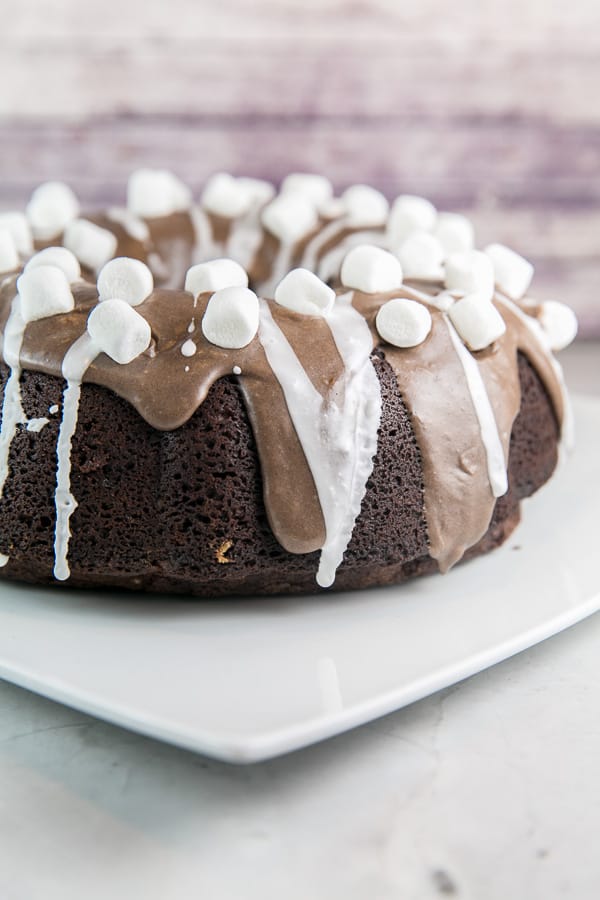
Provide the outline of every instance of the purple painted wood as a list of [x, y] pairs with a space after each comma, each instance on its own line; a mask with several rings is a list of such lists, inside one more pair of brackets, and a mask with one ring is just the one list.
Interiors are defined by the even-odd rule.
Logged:
[[4, 0], [0, 50], [0, 67], [6, 89], [0, 93], [0, 205], [22, 205], [34, 184], [49, 178], [66, 178], [89, 205], [122, 199], [129, 170], [143, 164], [171, 166], [198, 191], [208, 173], [220, 168], [278, 179], [292, 169], [323, 171], [340, 187], [359, 180], [375, 184], [391, 196], [403, 190], [426, 195], [443, 208], [462, 209], [474, 218], [480, 243], [497, 238], [513, 245], [536, 263], [535, 293], [574, 303], [586, 333], [600, 335], [600, 108], [600, 5], [594, 0], [571, 0], [568, 7], [511, 0], [480, 0], [476, 15], [467, 0], [457, 0], [450, 15], [444, 0], [426, 0], [410, 5], [388, 0], [269, 0], [227, 0], [219, 5], [195, 0], [173, 0], [168, 4], [121, 0], [117, 17], [99, 0]]

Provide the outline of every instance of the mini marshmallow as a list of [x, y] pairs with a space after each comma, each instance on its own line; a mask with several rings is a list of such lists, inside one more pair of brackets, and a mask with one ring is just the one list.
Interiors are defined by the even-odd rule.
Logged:
[[26, 214], [32, 229], [34, 237], [41, 240], [49, 240], [61, 234], [64, 230], [67, 224], [79, 215], [80, 208], [78, 199], [70, 187], [63, 182], [51, 181], [38, 186], [33, 192], [26, 209]]
[[397, 347], [408, 348], [421, 344], [427, 338], [432, 326], [431, 315], [427, 307], [416, 301], [405, 298], [394, 298], [385, 303], [378, 312], [376, 319], [377, 331], [384, 340]]
[[490, 345], [504, 334], [506, 330], [506, 325], [501, 315], [485, 293], [470, 293], [453, 304], [448, 311], [448, 316], [462, 339], [472, 351], [482, 350]]
[[391, 208], [387, 226], [390, 237], [393, 242], [397, 243], [406, 239], [415, 231], [431, 231], [435, 225], [437, 213], [435, 206], [429, 201], [422, 197], [410, 195], [400, 195], [394, 201]]
[[389, 203], [382, 193], [366, 185], [358, 184], [350, 187], [343, 192], [341, 199], [344, 205], [346, 222], [349, 226], [359, 228], [377, 227], [385, 223], [388, 215]]
[[69, 250], [63, 247], [49, 247], [40, 251], [30, 258], [25, 267], [25, 272], [40, 266], [53, 266], [61, 269], [64, 273], [69, 283], [77, 281], [81, 276], [81, 270], [79, 262], [73, 253]]
[[275, 188], [271, 183], [265, 180], [244, 176], [237, 177], [238, 186], [245, 190], [250, 197], [253, 206], [261, 206], [269, 202], [275, 196]]
[[285, 194], [281, 194], [265, 207], [262, 213], [262, 223], [282, 244], [287, 245], [293, 244], [305, 237], [317, 227], [319, 219], [318, 213], [313, 203], [302, 194], [294, 192], [286, 192]]
[[444, 250], [439, 240], [428, 232], [415, 232], [402, 243], [397, 253], [405, 278], [409, 278], [429, 280], [443, 280], [444, 274], [442, 266], [445, 255]]
[[231, 259], [223, 258], [195, 265], [188, 269], [185, 280], [185, 290], [191, 292], [195, 299], [202, 293], [217, 291], [227, 287], [248, 287], [248, 275], [240, 264]]
[[143, 218], [154, 218], [168, 216], [176, 212], [187, 210], [191, 205], [191, 193], [187, 186], [169, 170], [143, 168], [136, 171], [130, 176], [127, 187], [127, 206], [130, 212]]
[[333, 196], [333, 187], [329, 179], [324, 176], [306, 173], [292, 173], [285, 177], [281, 185], [281, 193], [292, 192], [299, 193], [318, 207], [327, 204]]
[[148, 348], [152, 338], [150, 325], [129, 303], [120, 299], [108, 299], [93, 308], [88, 318], [87, 329], [99, 352], [103, 352], [119, 364], [127, 364], [131, 362]]
[[438, 214], [433, 233], [440, 242], [446, 254], [469, 251], [474, 248], [474, 229], [470, 220], [464, 216], [456, 213], [442, 212]]
[[66, 226], [63, 241], [64, 246], [73, 252], [81, 263], [91, 269], [96, 271], [102, 268], [108, 260], [114, 256], [117, 248], [117, 240], [114, 234], [106, 229], [100, 227], [86, 219], [75, 219]]
[[496, 286], [510, 297], [514, 299], [519, 299], [524, 296], [531, 283], [534, 271], [533, 265], [527, 260], [509, 248], [501, 244], [494, 243], [487, 246], [484, 251], [491, 261], [493, 267]]
[[0, 272], [3, 273], [19, 268], [19, 257], [16, 245], [13, 237], [10, 231], [3, 227], [0, 231]]
[[24, 272], [17, 280], [16, 284], [20, 299], [21, 313], [24, 320], [30, 322], [72, 311], [74, 307], [74, 300], [67, 277], [62, 269], [52, 265], [40, 265]]
[[298, 268], [291, 271], [284, 277], [275, 290], [274, 299], [278, 304], [301, 314], [325, 316], [330, 312], [335, 300], [335, 292], [312, 272], [303, 268]]
[[217, 346], [227, 349], [241, 349], [251, 342], [257, 334], [259, 322], [259, 303], [257, 295], [246, 287], [227, 287], [214, 293], [208, 303], [202, 322], [202, 331], [207, 340]]
[[378, 247], [370, 245], [359, 245], [351, 250], [345, 257], [342, 264], [340, 275], [341, 281], [344, 286], [368, 293], [383, 292], [396, 289], [402, 284], [403, 274], [400, 262], [394, 255]]
[[202, 206], [209, 212], [225, 218], [237, 218], [247, 212], [251, 206], [253, 201], [252, 193], [238, 179], [227, 173], [218, 173], [211, 176], [206, 183], [201, 199]]
[[137, 306], [150, 296], [154, 287], [153, 275], [148, 267], [140, 260], [124, 257], [120, 257], [111, 260], [103, 266], [98, 276], [97, 285], [100, 302], [115, 298], [126, 301], [133, 306]]
[[447, 259], [445, 265], [445, 282], [448, 289], [466, 294], [476, 293], [485, 294], [487, 299], [491, 300], [494, 290], [494, 273], [491, 261], [487, 255], [479, 251], [474, 250], [451, 254]]
[[29, 256], [33, 251], [33, 241], [30, 227], [26, 217], [22, 212], [10, 212], [0, 213], [0, 229], [10, 231], [17, 249], [18, 253], [24, 256]]
[[547, 301], [542, 303], [539, 315], [539, 321], [546, 334], [550, 348], [555, 351], [559, 351], [570, 345], [576, 336], [578, 329], [577, 319], [572, 309], [566, 305], [555, 301]]

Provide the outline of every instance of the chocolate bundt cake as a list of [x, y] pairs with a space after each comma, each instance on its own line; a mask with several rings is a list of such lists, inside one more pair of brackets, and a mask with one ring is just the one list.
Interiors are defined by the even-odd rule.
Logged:
[[211, 177], [197, 205], [184, 185], [167, 171], [140, 170], [129, 179], [127, 206], [81, 218], [77, 198], [64, 183], [46, 183], [34, 192], [25, 213], [0, 213], [0, 317], [3, 400], [0, 439], [0, 575], [34, 583], [119, 587], [210, 596], [344, 589], [392, 583], [450, 566], [501, 545], [519, 521], [519, 503], [547, 481], [555, 468], [561, 443], [570, 443], [570, 413], [559, 365], [552, 354], [576, 336], [573, 312], [558, 302], [537, 303], [525, 297], [534, 271], [527, 261], [499, 243], [475, 251], [472, 224], [463, 216], [439, 212], [425, 199], [402, 194], [392, 204], [368, 186], [356, 185], [335, 198], [330, 183], [319, 175], [290, 175], [277, 194], [268, 182], [222, 174]]

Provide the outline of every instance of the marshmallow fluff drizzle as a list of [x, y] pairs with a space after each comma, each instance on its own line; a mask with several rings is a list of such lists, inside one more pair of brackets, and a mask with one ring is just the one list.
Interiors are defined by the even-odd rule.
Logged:
[[[264, 181], [220, 177], [205, 194], [206, 203], [195, 210], [180, 185], [161, 173], [155, 184], [157, 198], [147, 207], [147, 193], [131, 190], [129, 216], [138, 216], [144, 227], [131, 228], [124, 215], [89, 217], [91, 223], [114, 236], [114, 255], [133, 258], [107, 263], [90, 227], [81, 232], [83, 276], [71, 284], [72, 310], [23, 318], [16, 272], [5, 274], [0, 284], [0, 326], [3, 336], [3, 357], [10, 370], [5, 390], [0, 441], [0, 493], [7, 478], [10, 446], [19, 425], [26, 424], [18, 385], [22, 370], [43, 372], [66, 380], [57, 450], [55, 578], [69, 578], [70, 519], [78, 503], [70, 484], [71, 452], [80, 395], [86, 381], [104, 386], [128, 401], [153, 428], [168, 432], [187, 423], [217, 379], [236, 373], [256, 440], [268, 520], [278, 542], [292, 554], [321, 550], [316, 582], [323, 588], [331, 585], [351, 538], [373, 466], [382, 411], [380, 384], [371, 360], [377, 347], [393, 370], [411, 421], [422, 461], [424, 505], [431, 554], [444, 572], [487, 532], [497, 498], [506, 492], [510, 434], [521, 404], [517, 354], [525, 353], [546, 388], [560, 425], [569, 426], [562, 376], [536, 317], [538, 309], [500, 290], [498, 271], [512, 289], [527, 290], [528, 268], [495, 245], [490, 257], [471, 250], [465, 219], [445, 220], [444, 238], [459, 255], [446, 269], [453, 273], [448, 292], [438, 280], [439, 240], [413, 241], [419, 253], [409, 265], [414, 281], [402, 284], [401, 252], [390, 253], [416, 232], [436, 227], [435, 213], [418, 198], [398, 198], [388, 219], [385, 200], [358, 187], [337, 202], [315, 183], [294, 178], [274, 201]], [[300, 268], [278, 294], [277, 285], [288, 269], [308, 259], [317, 273], [324, 259], [337, 252], [337, 275], [348, 250], [352, 251], [347, 286], [334, 279], [335, 292]], [[461, 334], [447, 311], [464, 296], [476, 311]], [[260, 299], [245, 286], [245, 274], [221, 258], [237, 247]], [[436, 267], [434, 280], [417, 277], [420, 265], [431, 274], [430, 246]], [[100, 320], [110, 321], [109, 304], [115, 304], [118, 334]], [[220, 257], [214, 271], [197, 266], [209, 256]], [[386, 306], [387, 329], [377, 330], [377, 315]], [[371, 235], [371, 249], [359, 247], [352, 238]], [[484, 345], [476, 353], [466, 345], [473, 339]], [[491, 257], [498, 259], [495, 292]], [[357, 197], [366, 206], [364, 216], [355, 208]], [[152, 176], [145, 171], [144, 184], [152, 186]], [[402, 321], [403, 310], [418, 318]]]

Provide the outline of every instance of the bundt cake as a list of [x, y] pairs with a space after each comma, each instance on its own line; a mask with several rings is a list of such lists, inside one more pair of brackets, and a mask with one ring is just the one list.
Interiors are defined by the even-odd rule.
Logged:
[[393, 203], [366, 185], [355, 185], [336, 197], [327, 178], [304, 174], [288, 175], [278, 193], [265, 181], [219, 174], [209, 179], [198, 204], [174, 174], [142, 169], [129, 178], [126, 207], [81, 217], [77, 196], [62, 182], [44, 183], [33, 193], [25, 213], [0, 213], [0, 319], [3, 398], [0, 440], [0, 575], [34, 583], [127, 588], [211, 596], [345, 589], [392, 583], [449, 567], [500, 545], [519, 521], [519, 503], [551, 477], [561, 446], [570, 443], [570, 413], [559, 365], [552, 355], [575, 337], [576, 321], [568, 306], [526, 298], [533, 271], [531, 264], [502, 244], [475, 251], [472, 225], [463, 215], [440, 213], [424, 198], [401, 195]]

